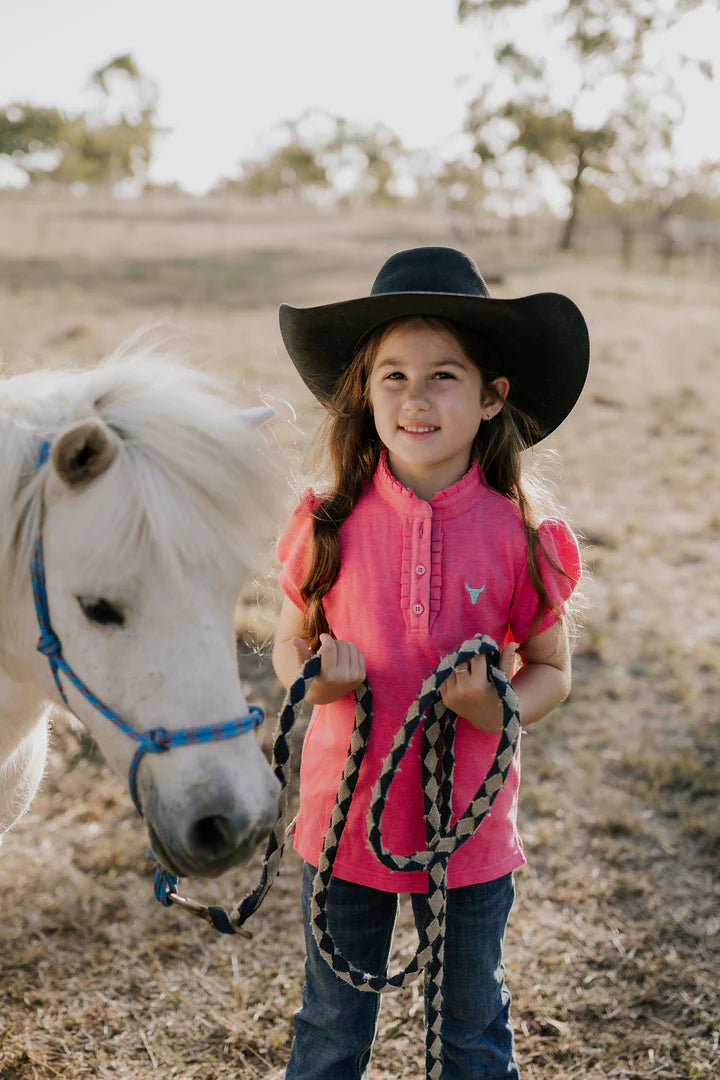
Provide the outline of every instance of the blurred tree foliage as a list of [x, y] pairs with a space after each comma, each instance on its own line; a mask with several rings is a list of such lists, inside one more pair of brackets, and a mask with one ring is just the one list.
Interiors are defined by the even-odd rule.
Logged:
[[406, 152], [398, 136], [384, 124], [376, 124], [369, 128], [348, 122], [345, 118], [336, 117], [334, 133], [323, 149], [323, 157], [331, 174], [335, 176], [342, 170], [355, 175], [354, 193], [362, 199], [367, 199], [373, 202], [394, 202], [399, 194], [394, 188], [396, 165], [405, 157]]
[[145, 181], [151, 160], [153, 138], [157, 131], [154, 121], [157, 98], [157, 88], [139, 71], [130, 53], [113, 59], [92, 73], [91, 83], [98, 90], [103, 107], [94, 115], [64, 113], [57, 109], [17, 103], [0, 110], [0, 157], [5, 156], [25, 172], [31, 181], [44, 178], [64, 183], [78, 182], [113, 183], [130, 178]]
[[13, 104], [0, 111], [0, 156], [7, 156], [19, 162], [31, 155], [55, 146], [58, 141], [65, 122], [64, 117], [57, 109], [37, 107], [29, 105]]
[[487, 193], [482, 167], [478, 160], [453, 159], [443, 162], [438, 171], [429, 171], [421, 177], [418, 186], [420, 197], [433, 198], [436, 202], [439, 197], [447, 208], [471, 213], [481, 204]]
[[284, 193], [311, 200], [339, 193], [345, 197], [380, 202], [392, 201], [397, 197], [393, 187], [395, 179], [395, 165], [406, 153], [397, 135], [384, 125], [378, 124], [367, 128], [319, 109], [305, 111], [296, 119], [284, 122], [275, 129], [274, 136], [279, 145], [261, 150], [255, 158], [242, 160], [240, 178], [223, 182], [222, 189], [253, 197], [278, 195]]
[[[300, 198], [312, 198], [331, 188], [331, 182], [321, 158], [322, 147], [327, 136], [322, 132], [328, 118], [327, 114], [314, 111], [313, 116], [308, 112], [293, 120], [288, 120], [277, 126], [273, 134], [278, 145], [267, 148], [253, 159], [244, 159], [241, 163], [241, 172], [239, 178], [222, 182], [221, 187], [249, 197], [272, 197], [291, 192]], [[317, 124], [320, 120], [320, 131]]]
[[[466, 130], [473, 138], [473, 150], [496, 189], [516, 191], [520, 172], [527, 186], [540, 179], [544, 170], [551, 169], [568, 190], [568, 210], [560, 242], [562, 249], [571, 247], [584, 191], [590, 185], [605, 189], [618, 214], [646, 200], [656, 201], [662, 214], [687, 187], [687, 180], [673, 164], [673, 134], [684, 112], [671, 64], [653, 65], [646, 46], [657, 33], [668, 30], [680, 17], [700, 6], [705, 0], [559, 0], [556, 5], [543, 0], [457, 0], [458, 20], [478, 19], [494, 44], [494, 78], [487, 79], [467, 109]], [[547, 50], [547, 39], [538, 37], [532, 51], [524, 52], [516, 45], [529, 14], [546, 18], [564, 66], [563, 94], [558, 94], [554, 65], [540, 50]], [[693, 61], [706, 78], [714, 77], [710, 60]], [[568, 80], [573, 86], [568, 98]]]

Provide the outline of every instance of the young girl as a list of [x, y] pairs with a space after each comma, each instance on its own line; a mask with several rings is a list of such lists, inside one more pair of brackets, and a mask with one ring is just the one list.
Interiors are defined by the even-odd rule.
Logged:
[[[563, 607], [579, 576], [578, 545], [565, 523], [554, 518], [538, 523], [521, 480], [520, 452], [554, 430], [572, 409], [585, 382], [589, 344], [584, 319], [569, 298], [547, 293], [513, 300], [492, 300], [474, 262], [458, 251], [437, 247], [402, 251], [385, 262], [368, 297], [308, 309], [280, 308], [281, 329], [288, 352], [307, 385], [329, 410], [327, 444], [335, 482], [321, 495], [306, 490], [278, 545], [284, 600], [272, 655], [276, 674], [286, 687], [314, 651], [321, 657], [321, 672], [307, 695], [314, 708], [303, 749], [295, 848], [304, 860], [303, 899], [307, 955], [302, 1005], [297, 1014], [287, 1080], [350, 1080], [367, 1076], [380, 996], [354, 989], [336, 976], [318, 953], [308, 918], [312, 881], [346, 757], [354, 715], [354, 689], [367, 677], [373, 692], [374, 712], [368, 746], [336, 860], [328, 900], [329, 929], [342, 953], [357, 966], [376, 974], [386, 969], [400, 892], [411, 893], [416, 924], [425, 920], [426, 874], [393, 872], [378, 862], [367, 842], [366, 819], [372, 786], [410, 704], [439, 659], [476, 634], [490, 635], [502, 646], [501, 665], [517, 692], [523, 726], [536, 722], [568, 696], [571, 667]], [[503, 934], [514, 893], [512, 872], [525, 861], [516, 827], [519, 763], [517, 756], [488, 818], [450, 858], [442, 1028], [442, 1080], [517, 1077], [502, 959]], [[458, 714], [452, 814], [461, 815], [488, 771], [502, 726], [501, 707], [481, 655], [450, 677], [441, 690], [443, 704]], [[425, 837], [418, 743], [416, 739], [390, 789], [382, 825], [385, 846], [398, 855], [425, 849]]]

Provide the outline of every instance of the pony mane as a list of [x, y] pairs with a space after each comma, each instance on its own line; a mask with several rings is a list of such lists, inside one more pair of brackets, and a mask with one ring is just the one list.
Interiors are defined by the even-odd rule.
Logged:
[[9, 584], [26, 573], [28, 552], [36, 534], [43, 496], [52, 466], [35, 467], [42, 440], [52, 440], [74, 422], [98, 416], [119, 438], [119, 450], [107, 478], [115, 476], [101, 522], [103, 558], [121, 560], [135, 556], [149, 545], [180, 578], [184, 561], [231, 560], [238, 571], [238, 588], [255, 561], [260, 542], [275, 526], [278, 474], [264, 442], [241, 417], [226, 385], [214, 375], [190, 366], [183, 358], [131, 340], [94, 368], [36, 371], [0, 380], [0, 505], [4, 517], [0, 538], [0, 565]]

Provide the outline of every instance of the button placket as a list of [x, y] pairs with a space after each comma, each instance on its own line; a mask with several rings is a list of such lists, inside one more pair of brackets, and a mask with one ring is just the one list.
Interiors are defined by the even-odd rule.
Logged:
[[428, 573], [431, 557], [432, 518], [429, 514], [415, 520], [412, 536], [411, 564], [413, 568], [410, 592], [410, 614], [411, 626], [417, 629], [427, 629], [430, 610], [430, 574]]

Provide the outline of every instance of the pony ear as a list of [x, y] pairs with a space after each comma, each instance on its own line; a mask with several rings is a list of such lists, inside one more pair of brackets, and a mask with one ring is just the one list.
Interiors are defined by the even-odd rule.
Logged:
[[263, 423], [276, 415], [275, 410], [269, 406], [261, 406], [252, 409], [240, 410], [237, 415], [239, 420], [243, 426], [250, 428], [257, 427]]
[[105, 424], [98, 419], [88, 419], [75, 425], [60, 436], [52, 448], [52, 462], [61, 480], [69, 487], [76, 487], [90, 482], [107, 470], [114, 458], [117, 450], [116, 441]]

